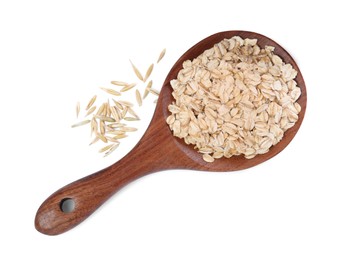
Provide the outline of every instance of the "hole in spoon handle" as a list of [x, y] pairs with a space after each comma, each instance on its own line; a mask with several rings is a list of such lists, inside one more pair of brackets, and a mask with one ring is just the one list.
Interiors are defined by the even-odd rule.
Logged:
[[67, 213], [73, 212], [75, 208], [75, 201], [71, 198], [65, 198], [61, 200], [60, 204], [60, 208], [62, 212]]

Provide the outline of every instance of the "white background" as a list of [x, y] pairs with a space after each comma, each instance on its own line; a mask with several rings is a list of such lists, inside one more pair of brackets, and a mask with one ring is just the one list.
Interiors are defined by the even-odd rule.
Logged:
[[[344, 21], [339, 1], [146, 1], [13, 1], [0, 2], [0, 193], [1, 218], [0, 225], [0, 259], [245, 259], [344, 259], [344, 223], [343, 118], [343, 37], [341, 25]], [[152, 77], [155, 88], [159, 89], [173, 64], [188, 48], [209, 35], [223, 30], [246, 30], [258, 32], [272, 38], [286, 48], [296, 60], [304, 76], [308, 93], [307, 111], [303, 124], [295, 138], [285, 150], [274, 158], [251, 169], [233, 173], [219, 173], [184, 171], [167, 171], [147, 176], [125, 187], [88, 219], [76, 228], [62, 235], [50, 237], [37, 232], [34, 227], [34, 216], [40, 204], [55, 190], [75, 180], [99, 170], [117, 161], [132, 148], [144, 133], [154, 111], [153, 96], [148, 97], [138, 112], [142, 119], [136, 126], [141, 129], [124, 141], [116, 152], [104, 159], [97, 151], [99, 147], [89, 147], [89, 128], [73, 129], [69, 126], [75, 122], [75, 103], [80, 100], [84, 113], [84, 107], [92, 95], [97, 94], [100, 102], [107, 99], [98, 87], [110, 87], [110, 80], [136, 81], [128, 62], [130, 57], [143, 72], [155, 60], [163, 48], [167, 48], [166, 56], [156, 68]], [[134, 97], [132, 92], [123, 100]]]

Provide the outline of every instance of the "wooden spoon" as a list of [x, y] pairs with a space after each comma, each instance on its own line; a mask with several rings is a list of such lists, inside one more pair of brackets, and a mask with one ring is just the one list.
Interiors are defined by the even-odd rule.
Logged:
[[[209, 171], [233, 171], [245, 169], [261, 163], [271, 158], [283, 150], [290, 142], [298, 131], [305, 114], [307, 97], [305, 84], [300, 71], [295, 61], [279, 44], [264, 36], [256, 33], [243, 31], [225, 31], [213, 35], [201, 41], [187, 51], [176, 63], [168, 74], [161, 91], [153, 118], [145, 134], [135, 147], [121, 160], [109, 167], [72, 183], [58, 190], [45, 200], [38, 210], [35, 219], [35, 226], [38, 231], [48, 235], [57, 235], [69, 230], [83, 221], [108, 199], [122, 187], [138, 178], [153, 172], [169, 169], [187, 169]], [[242, 156], [234, 156], [229, 159], [225, 158], [219, 159], [212, 163], [205, 162], [200, 154], [190, 145], [186, 145], [183, 140], [174, 137], [165, 121], [169, 114], [168, 106], [173, 100], [170, 80], [175, 79], [182, 66], [183, 61], [195, 58], [201, 54], [204, 50], [208, 49], [225, 38], [230, 38], [237, 35], [243, 38], [256, 38], [261, 48], [266, 45], [275, 46], [275, 53], [281, 57], [285, 63], [290, 63], [298, 72], [296, 80], [298, 85], [301, 89], [302, 93], [298, 101], [302, 108], [297, 123], [285, 133], [283, 139], [266, 154], [259, 155], [252, 159], [246, 159]], [[64, 209], [66, 202], [71, 203], [71, 208]]]

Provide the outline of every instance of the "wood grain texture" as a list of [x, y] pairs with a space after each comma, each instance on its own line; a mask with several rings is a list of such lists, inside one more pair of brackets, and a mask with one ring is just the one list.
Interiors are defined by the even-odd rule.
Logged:
[[[243, 31], [226, 31], [212, 35], [198, 43], [183, 54], [172, 68], [167, 76], [162, 88], [153, 118], [145, 134], [135, 147], [124, 157], [118, 162], [107, 168], [72, 183], [55, 192], [43, 202], [37, 212], [35, 220], [35, 226], [38, 231], [48, 235], [55, 235], [60, 234], [72, 228], [83, 221], [108, 199], [121, 188], [132, 181], [147, 174], [168, 169], [188, 169], [219, 172], [235, 171], [249, 168], [261, 163], [273, 157], [283, 150], [291, 141], [299, 129], [305, 115], [307, 99], [306, 87], [301, 73], [295, 61], [287, 51], [274, 41], [260, 34]], [[298, 85], [301, 89], [302, 93], [298, 101], [302, 108], [297, 123], [286, 132], [282, 140], [267, 153], [248, 160], [241, 156], [219, 159], [212, 163], [205, 162], [197, 151], [191, 146], [186, 145], [183, 140], [174, 137], [165, 121], [169, 114], [167, 106], [173, 102], [170, 80], [174, 79], [181, 68], [184, 60], [196, 58], [204, 51], [225, 38], [229, 38], [236, 35], [246, 38], [256, 38], [261, 48], [266, 45], [275, 46], [275, 53], [281, 57], [286, 63], [290, 63], [298, 72], [296, 80]], [[74, 211], [67, 213], [63, 212], [60, 207], [61, 201], [67, 198], [74, 199], [75, 205]]]

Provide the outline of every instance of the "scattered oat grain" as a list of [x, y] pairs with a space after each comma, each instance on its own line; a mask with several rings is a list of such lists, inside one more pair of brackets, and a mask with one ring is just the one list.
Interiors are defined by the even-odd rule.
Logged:
[[150, 87], [149, 92], [157, 96], [159, 96], [160, 92], [159, 91], [152, 88], [151, 89]]
[[143, 82], [147, 82], [146, 81], [150, 76], [153, 70], [154, 66], [154, 64], [151, 64], [147, 70], [147, 71], [143, 80]]
[[119, 145], [119, 143], [114, 144], [105, 154], [104, 157], [108, 156], [110, 154], [115, 150], [116, 150]]
[[79, 117], [80, 109], [80, 102], [77, 102], [76, 109], [76, 117], [78, 118]]
[[154, 81], [150, 80], [147, 85], [144, 92], [143, 97], [144, 100], [147, 96], [152, 86], [153, 82]]
[[82, 121], [78, 123], [74, 124], [71, 126], [72, 128], [80, 126], [85, 125], [91, 122], [91, 120], [86, 120]]
[[136, 100], [139, 106], [142, 106], [142, 98], [140, 93], [137, 89], [135, 92], [136, 96]]
[[119, 96], [121, 95], [121, 93], [112, 89], [101, 87], [100, 87], [102, 90], [112, 95]]
[[136, 83], [132, 83], [130, 84], [129, 84], [125, 86], [119, 91], [124, 92], [125, 92], [131, 89], [137, 85]]
[[97, 96], [95, 94], [90, 100], [88, 104], [89, 105], [87, 105], [85, 110], [87, 110], [93, 105], [96, 100]]
[[118, 86], [125, 86], [130, 85], [128, 83], [121, 81], [111, 81], [111, 84]]
[[134, 72], [138, 78], [139, 79], [142, 81], [143, 81], [143, 77], [139, 70], [137, 68], [133, 63], [131, 60], [129, 60], [131, 64], [134, 71]]
[[96, 107], [97, 106], [94, 106], [90, 108], [87, 112], [85, 116], [85, 117], [89, 115], [95, 111]]
[[164, 48], [161, 52], [158, 58], [157, 63], [159, 63], [165, 55], [166, 52], [166, 48]]
[[126, 121], [137, 121], [141, 119], [134, 117], [133, 117], [124, 117], [123, 119]]
[[99, 150], [99, 153], [102, 153], [108, 150], [114, 146], [115, 145], [117, 144], [110, 144], [108, 145], [107, 145]]

